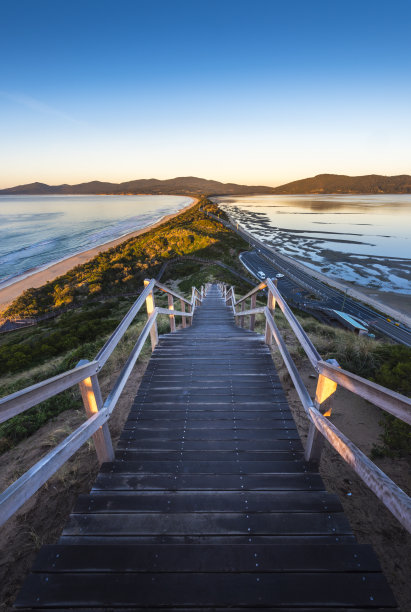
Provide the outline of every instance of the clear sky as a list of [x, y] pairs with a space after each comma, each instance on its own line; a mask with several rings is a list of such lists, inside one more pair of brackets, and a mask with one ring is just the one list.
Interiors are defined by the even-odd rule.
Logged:
[[96, 179], [116, 182], [140, 178], [167, 178], [190, 175], [241, 183], [275, 185], [325, 172], [357, 175], [370, 173], [391, 174], [411, 173], [411, 2], [407, 0], [189, 0], [2, 0], [0, 4], [0, 188], [37, 181], [53, 184], [76, 183]]

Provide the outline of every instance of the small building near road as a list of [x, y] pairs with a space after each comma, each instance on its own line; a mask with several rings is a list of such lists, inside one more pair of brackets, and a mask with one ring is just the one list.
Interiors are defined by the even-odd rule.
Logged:
[[345, 327], [355, 332], [360, 335], [368, 334], [369, 330], [365, 323], [349, 314], [336, 310], [329, 310], [330, 314], [333, 318], [337, 320]]

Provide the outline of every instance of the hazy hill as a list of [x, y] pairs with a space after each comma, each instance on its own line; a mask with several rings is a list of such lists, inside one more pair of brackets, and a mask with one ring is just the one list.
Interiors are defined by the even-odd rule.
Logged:
[[25, 195], [64, 194], [137, 194], [141, 193], [148, 194], [178, 194], [197, 195], [201, 194], [214, 195], [230, 195], [274, 193], [274, 187], [240, 185], [232, 183], [226, 183], [194, 177], [179, 177], [166, 180], [150, 179], [142, 179], [124, 182], [118, 184], [114, 183], [94, 181], [75, 185], [65, 185], [52, 186], [38, 182], [0, 190], [0, 195], [27, 194]]
[[281, 186], [274, 189], [274, 193], [279, 194], [339, 193], [369, 194], [386, 193], [411, 193], [411, 175], [388, 176], [376, 175], [370, 175], [351, 177], [351, 176], [331, 174], [321, 174], [314, 177], [295, 181]]
[[53, 186], [37, 182], [0, 190], [0, 195], [7, 195], [84, 194], [176, 194], [197, 195], [204, 194], [209, 196], [216, 195], [280, 194], [339, 193], [367, 194], [388, 193], [411, 193], [411, 175], [392, 176], [370, 175], [353, 177], [344, 175], [330, 174], [321, 174], [317, 176], [296, 181], [277, 187], [239, 185], [234, 183], [226, 183], [194, 177], [180, 177], [166, 180], [150, 179], [140, 179], [117, 184], [108, 182], [95, 181], [73, 185], [66, 184]]

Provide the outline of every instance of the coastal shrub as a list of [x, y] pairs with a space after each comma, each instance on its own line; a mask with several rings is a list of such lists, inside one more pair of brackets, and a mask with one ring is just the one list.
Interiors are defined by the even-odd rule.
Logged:
[[0, 425], [0, 453], [4, 452], [34, 433], [51, 419], [66, 410], [79, 407], [80, 395], [76, 388], [72, 388], [58, 395], [47, 400], [25, 412], [5, 422]]
[[384, 413], [380, 423], [383, 428], [383, 432], [380, 436], [381, 444], [374, 445], [372, 451], [372, 458], [387, 456], [392, 457], [406, 457], [411, 455], [411, 428], [409, 425], [389, 414]]
[[[77, 386], [73, 387], [17, 416], [0, 425], [0, 453], [4, 452], [31, 435], [51, 419], [64, 411], [71, 409], [78, 409], [82, 406]], [[0, 389], [0, 397], [5, 396], [67, 370], [75, 367], [80, 359], [93, 359], [109, 335], [106, 334], [90, 342], [84, 343], [74, 349], [64, 353], [53, 361], [49, 361], [45, 366], [35, 366], [27, 370], [27, 376], [21, 374], [14, 379], [3, 377]], [[144, 312], [140, 317], [136, 317], [125, 336], [126, 351], [122, 350], [122, 340], [107, 364], [100, 381], [104, 382], [105, 372], [117, 371], [123, 366], [146, 319], [146, 315]], [[159, 329], [167, 331], [168, 320], [160, 322]], [[119, 304], [119, 310], [122, 317], [124, 313], [124, 305]], [[90, 313], [82, 313], [83, 316], [90, 316]], [[110, 333], [114, 330], [113, 326]]]
[[118, 288], [125, 292], [134, 291], [142, 286], [143, 279], [157, 274], [163, 262], [178, 256], [192, 254], [212, 259], [218, 259], [240, 269], [242, 265], [231, 255], [231, 250], [238, 252], [247, 248], [247, 244], [237, 235], [206, 216], [200, 207], [208, 202], [204, 198], [199, 204], [166, 223], [139, 236], [126, 240], [115, 247], [101, 253], [85, 264], [79, 265], [60, 277], [40, 287], [27, 290], [4, 311], [3, 316], [35, 317], [59, 308], [87, 303], [91, 296], [118, 295]]
[[113, 330], [121, 318], [121, 314], [116, 312], [113, 304], [109, 305], [98, 305], [85, 310], [67, 312], [54, 321], [39, 325], [30, 333], [13, 332], [2, 339], [0, 347], [0, 368], [2, 375], [10, 373], [16, 373], [48, 361], [56, 356], [99, 339], [101, 345], [101, 338]]
[[402, 394], [411, 396], [411, 348], [399, 345], [383, 345], [377, 350], [377, 354], [379, 363], [379, 367], [375, 373], [374, 378], [375, 382], [394, 390]]
[[[395, 345], [386, 345], [380, 347], [377, 352], [379, 361], [379, 365], [373, 377], [374, 381], [395, 391], [407, 396], [411, 396], [411, 348], [405, 346]], [[374, 446], [373, 451], [373, 456], [407, 456], [411, 455], [411, 428], [409, 425], [389, 414], [383, 413], [381, 423], [383, 430], [381, 437], [382, 444]]]

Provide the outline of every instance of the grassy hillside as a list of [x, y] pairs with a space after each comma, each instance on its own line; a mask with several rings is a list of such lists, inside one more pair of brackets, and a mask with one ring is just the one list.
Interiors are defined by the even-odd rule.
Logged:
[[180, 256], [191, 255], [205, 258], [218, 259], [230, 265], [238, 266], [242, 270], [236, 255], [239, 250], [244, 250], [249, 246], [242, 239], [205, 215], [200, 209], [203, 200], [193, 208], [162, 225], [137, 237], [127, 240], [119, 245], [101, 253], [87, 263], [77, 266], [65, 274], [39, 288], [28, 289], [3, 312], [3, 316], [34, 317], [64, 307], [84, 304], [104, 296], [118, 296], [119, 294], [140, 291], [144, 278], [156, 276], [164, 262]]
[[[75, 366], [81, 358], [92, 359], [118, 324], [134, 301], [134, 297], [122, 296], [123, 292], [141, 291], [144, 278], [155, 276], [164, 261], [174, 260], [166, 269], [162, 281], [189, 297], [192, 286], [219, 280], [234, 285], [238, 296], [247, 293], [250, 286], [224, 268], [183, 259], [190, 254], [224, 262], [244, 274], [244, 270], [238, 260], [238, 253], [249, 246], [234, 233], [206, 217], [198, 205], [190, 210], [139, 237], [128, 240], [40, 288], [27, 291], [6, 310], [8, 315], [31, 316], [74, 304], [76, 308], [35, 326], [0, 336], [0, 396], [4, 396]], [[323, 325], [311, 317], [299, 313], [301, 323], [324, 358], [334, 357], [345, 368], [404, 394], [411, 394], [411, 349], [358, 337], [350, 332]], [[0, 450], [6, 450], [31, 434], [49, 420], [64, 410], [79, 408], [79, 393], [70, 389], [0, 426]], [[388, 416], [384, 419], [385, 435], [377, 452], [411, 454], [411, 428]], [[119, 371], [146, 320], [146, 315], [143, 308], [106, 367], [113, 373]], [[278, 311], [276, 317], [280, 328], [286, 330], [288, 325]], [[159, 323], [159, 332], [168, 331], [168, 321], [165, 316]], [[156, 304], [166, 306], [166, 295], [157, 295]], [[293, 355], [297, 361], [302, 358], [301, 348], [295, 346]], [[218, 208], [203, 199], [202, 205], [217, 212]]]

